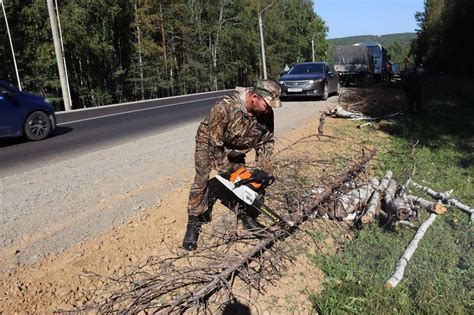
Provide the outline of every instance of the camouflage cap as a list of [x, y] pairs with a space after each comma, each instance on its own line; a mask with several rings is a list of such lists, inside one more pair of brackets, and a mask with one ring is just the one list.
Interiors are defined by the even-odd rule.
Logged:
[[282, 105], [280, 100], [281, 90], [280, 86], [275, 82], [271, 80], [262, 80], [257, 82], [255, 86], [253, 87], [253, 91], [259, 95], [264, 99], [268, 106], [275, 108], [281, 107]]

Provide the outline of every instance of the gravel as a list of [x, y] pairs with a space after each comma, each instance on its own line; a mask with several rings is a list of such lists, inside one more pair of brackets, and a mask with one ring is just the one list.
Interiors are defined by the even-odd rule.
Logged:
[[[83, 153], [79, 156], [60, 161], [56, 159], [44, 166], [27, 169], [0, 178], [0, 226], [0, 257], [14, 255], [18, 263], [32, 263], [50, 254], [55, 254], [113, 227], [125, 223], [140, 211], [159, 205], [161, 196], [174, 189], [183, 188], [188, 189], [193, 172], [194, 136], [200, 121], [194, 121], [163, 132], [145, 135], [137, 140], [128, 139], [115, 146]], [[275, 110], [276, 137], [280, 136], [292, 129], [297, 127], [332, 102], [285, 102], [283, 107]], [[0, 270], [6, 270], [6, 266], [0, 265]], [[182, 204], [183, 212], [187, 206]]]

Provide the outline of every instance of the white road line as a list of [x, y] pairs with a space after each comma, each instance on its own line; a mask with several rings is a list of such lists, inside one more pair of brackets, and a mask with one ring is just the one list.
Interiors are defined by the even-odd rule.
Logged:
[[192, 103], [202, 101], [222, 98], [224, 96], [217, 96], [219, 97], [214, 97], [201, 99], [199, 100], [189, 101], [177, 103], [165, 105], [161, 105], [153, 107], [142, 109], [133, 110], [129, 111], [100, 116], [71, 121], [57, 124], [57, 126], [65, 125], [68, 124], [72, 124], [80, 122], [98, 119], [127, 114], [137, 112], [145, 111], [160, 108], [171, 107], [189, 103]]
[[[72, 112], [93, 111], [112, 107], [117, 107], [136, 104], [139, 103], [147, 103], [156, 101], [187, 97], [199, 95], [212, 94], [226, 92], [234, 91], [234, 89], [229, 89], [225, 90], [213, 91], [206, 92], [187, 94], [164, 97], [135, 101], [114, 104], [102, 105], [97, 107], [83, 108], [74, 109]], [[71, 113], [71, 112], [61, 111], [56, 111], [56, 116], [67, 115]]]

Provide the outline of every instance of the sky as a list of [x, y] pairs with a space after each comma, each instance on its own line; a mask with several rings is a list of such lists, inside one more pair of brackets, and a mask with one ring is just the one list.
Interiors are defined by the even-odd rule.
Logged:
[[326, 23], [329, 28], [328, 39], [350, 36], [361, 35], [380, 35], [396, 33], [414, 32], [417, 27], [416, 21], [414, 16], [416, 12], [424, 10], [424, 0], [314, 0], [314, 10]]

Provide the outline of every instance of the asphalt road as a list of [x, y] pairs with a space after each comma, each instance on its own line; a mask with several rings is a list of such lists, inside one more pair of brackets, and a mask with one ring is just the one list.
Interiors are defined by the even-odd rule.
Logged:
[[210, 107], [220, 98], [224, 95], [229, 94], [232, 90], [198, 94], [122, 104], [57, 114], [57, 128], [50, 138], [36, 142], [28, 142], [22, 139], [0, 139], [0, 178], [15, 172], [24, 171], [54, 160], [67, 158], [73, 155], [80, 154], [103, 147], [109, 147], [119, 142], [130, 141], [138, 137], [172, 127], [185, 122], [202, 119], [209, 111]]

